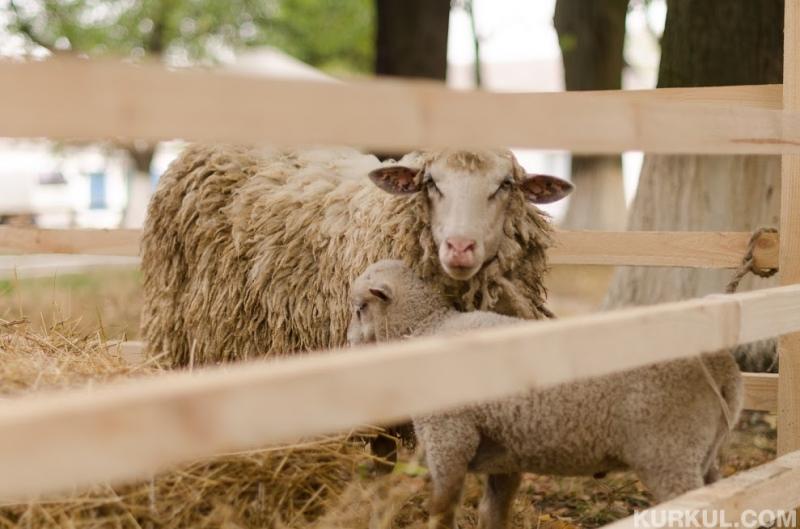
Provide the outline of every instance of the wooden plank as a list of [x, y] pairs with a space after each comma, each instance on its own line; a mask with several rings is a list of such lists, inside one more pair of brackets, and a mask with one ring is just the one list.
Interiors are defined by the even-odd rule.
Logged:
[[[759, 527], [752, 515], [767, 511], [781, 511], [780, 516], [791, 515], [791, 510], [800, 503], [800, 452], [795, 451], [785, 455], [765, 464], [743, 472], [705, 487], [690, 492], [641, 513], [605, 526], [604, 529], [638, 529], [646, 527]], [[684, 518], [672, 525], [653, 525], [651, 520], [663, 520], [665, 515], [672, 513], [701, 513], [705, 511], [709, 521], [703, 525], [701, 517], [700, 525], [693, 525]], [[793, 525], [781, 524], [776, 527], [793, 527]], [[722, 515], [729, 525], [720, 522]], [[711, 517], [716, 510], [716, 518]], [[718, 523], [712, 523], [716, 519]]]
[[61, 276], [71, 274], [87, 274], [102, 270], [106, 271], [112, 269], [136, 269], [139, 265], [141, 260], [137, 257], [104, 255], [92, 255], [36, 254], [26, 254], [24, 255], [0, 255], [0, 279], [22, 279]]
[[146, 360], [145, 349], [145, 342], [141, 341], [125, 341], [118, 344], [119, 346], [120, 356], [129, 364], [134, 365], [138, 365], [142, 363]]
[[[547, 253], [552, 264], [634, 265], [643, 266], [676, 266], [706, 268], [737, 268], [740, 264], [752, 234], [743, 232], [625, 232], [559, 231], [556, 236], [556, 245]], [[757, 265], [765, 268], [776, 266], [779, 242], [776, 234], [767, 234], [761, 237], [754, 253]]]
[[[0, 84], [5, 91], [0, 103], [0, 136], [66, 139], [131, 138], [158, 140], [180, 138], [203, 141], [226, 141], [283, 145], [312, 144], [349, 144], [382, 151], [406, 150], [421, 146], [504, 146], [570, 150], [578, 152], [618, 152], [628, 150], [669, 153], [765, 153], [800, 152], [800, 115], [776, 109], [774, 87], [748, 87], [674, 89], [669, 92], [584, 92], [515, 94], [449, 90], [435, 83], [382, 81], [340, 84], [277, 80], [200, 71], [167, 71], [155, 64], [127, 65], [118, 63], [60, 58], [30, 63], [0, 63]], [[55, 79], [63, 89], [50, 90]], [[740, 90], [744, 103], [736, 101]]]
[[[780, 375], [778, 398], [778, 453], [786, 453], [800, 449], [800, 332], [780, 337], [778, 346]], [[795, 154], [782, 156], [781, 205], [780, 230], [782, 241], [779, 258], [780, 266], [780, 284], [785, 285], [800, 283], [800, 156]], [[783, 101], [785, 110], [790, 111], [800, 110], [800, 22], [800, 0], [785, 0], [784, 72]]]
[[773, 412], [777, 412], [778, 379], [778, 375], [767, 373], [743, 373], [744, 389], [744, 409], [747, 410]]
[[[652, 102], [658, 101], [732, 105], [739, 105], [747, 107], [777, 110], [783, 110], [783, 85], [773, 84], [775, 85], [757, 85], [706, 87], [702, 87], [698, 90], [693, 88], [663, 88], [652, 90], [626, 90], [625, 93], [627, 98]], [[596, 91], [592, 93], [602, 96], [616, 97], [616, 91], [610, 90], [606, 91]]]
[[12, 253], [27, 254], [44, 253], [110, 255], [138, 256], [141, 230], [133, 229], [79, 229], [57, 230], [26, 228], [0, 227], [0, 253]]
[[[800, 329], [800, 285], [612, 312], [554, 321], [531, 322], [506, 328], [492, 328], [452, 337], [441, 336], [329, 353], [312, 354], [269, 362], [256, 362], [168, 374], [151, 379], [131, 380], [94, 389], [0, 400], [0, 499], [68, 489], [101, 481], [118, 481], [144, 477], [167, 466], [218, 453], [347, 429], [357, 425], [383, 422], [475, 401], [509, 395], [531, 387], [540, 387], [734, 346], [745, 339], [752, 340]], [[765, 310], [773, 299], [778, 300], [773, 310]]]
[[[773, 412], [777, 411], [777, 401], [778, 375], [769, 373], [743, 373], [744, 391], [744, 409], [748, 410]], [[146, 343], [142, 341], [126, 341], [118, 344], [120, 348], [120, 353], [127, 362], [134, 365], [142, 363], [145, 359], [145, 349]]]
[[[734, 268], [739, 266], [751, 234], [744, 232], [613, 232], [591, 231], [559, 231], [556, 235], [556, 243], [549, 253], [550, 264], [638, 265], [643, 266], [677, 266], [707, 268]], [[138, 256], [141, 233], [137, 230], [46, 230], [0, 227], [0, 252], [17, 253], [66, 253]], [[776, 267], [779, 242], [777, 235], [767, 234], [761, 238], [755, 252], [757, 264], [764, 267]]]

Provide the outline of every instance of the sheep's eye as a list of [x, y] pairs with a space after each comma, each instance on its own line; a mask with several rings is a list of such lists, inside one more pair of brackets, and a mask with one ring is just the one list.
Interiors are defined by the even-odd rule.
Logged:
[[498, 195], [500, 193], [511, 189], [513, 185], [513, 180], [509, 177], [504, 180], [499, 186], [496, 191], [491, 194], [489, 198], [490, 200], [496, 198]]
[[363, 302], [357, 306], [356, 309], [356, 315], [359, 321], [361, 321], [363, 315], [367, 308], [367, 302]]
[[432, 176], [429, 173], [425, 175], [423, 182], [427, 189], [429, 193], [433, 192], [439, 195], [439, 196], [443, 196], [442, 192], [437, 186]]

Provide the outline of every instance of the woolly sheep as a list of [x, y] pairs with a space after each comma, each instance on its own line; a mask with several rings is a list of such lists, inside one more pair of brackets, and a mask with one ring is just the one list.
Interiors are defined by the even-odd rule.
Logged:
[[321, 149], [301, 151], [259, 150], [247, 147], [192, 145], [165, 172], [150, 204], [142, 241], [142, 270], [144, 286], [143, 332], [151, 352], [166, 353], [175, 365], [199, 364], [342, 346], [346, 340], [349, 283], [371, 262], [386, 258], [402, 258], [423, 276], [441, 284], [452, 305], [461, 310], [481, 309], [504, 312], [528, 319], [546, 316], [542, 279], [551, 232], [547, 219], [533, 204], [553, 201], [566, 195], [572, 186], [554, 177], [526, 174], [509, 151], [468, 151], [448, 150], [411, 153], [397, 162], [381, 163], [377, 158], [349, 149]]
[[[716, 455], [742, 407], [742, 390], [739, 369], [729, 352], [721, 352], [538, 390], [508, 398], [413, 418], [416, 435], [423, 444], [434, 490], [430, 506], [431, 526], [454, 527], [454, 513], [467, 471], [489, 474], [480, 509], [481, 527], [495, 529], [506, 527], [508, 515], [522, 472], [573, 475], [590, 475], [623, 468], [632, 468], [660, 502], [717, 479]], [[484, 312], [459, 313], [453, 309], [435, 286], [421, 280], [401, 261], [382, 261], [370, 266], [354, 283], [351, 296], [352, 316], [347, 339], [353, 344], [519, 323], [520, 319]]]

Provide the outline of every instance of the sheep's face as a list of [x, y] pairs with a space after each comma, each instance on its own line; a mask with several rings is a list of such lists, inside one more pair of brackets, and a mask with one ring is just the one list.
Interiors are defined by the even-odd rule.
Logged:
[[349, 345], [356, 345], [377, 342], [378, 338], [376, 322], [386, 322], [385, 306], [390, 301], [384, 298], [383, 290], [369, 289], [362, 290], [354, 290], [354, 294], [351, 298], [351, 317], [347, 332], [347, 340]]
[[350, 293], [351, 315], [347, 336], [350, 345], [385, 341], [413, 334], [417, 323], [425, 318], [428, 313], [446, 306], [445, 301], [428, 285], [414, 275], [413, 271], [400, 261], [392, 260], [384, 260], [371, 265], [353, 282]]
[[390, 320], [389, 315], [390, 306], [394, 303], [394, 290], [386, 280], [382, 278], [374, 277], [368, 270], [353, 283], [351, 290], [351, 318], [347, 332], [348, 344], [355, 345], [387, 340], [389, 333], [388, 324]]
[[419, 168], [397, 165], [376, 169], [370, 173], [370, 178], [383, 190], [396, 194], [425, 193], [429, 204], [431, 232], [438, 249], [438, 257], [444, 271], [453, 279], [468, 280], [497, 255], [504, 234], [503, 230], [512, 194], [521, 192], [530, 203], [539, 204], [554, 202], [568, 195], [574, 189], [570, 183], [552, 176], [526, 174], [509, 151], [455, 151], [448, 150], [416, 157], [421, 161]]

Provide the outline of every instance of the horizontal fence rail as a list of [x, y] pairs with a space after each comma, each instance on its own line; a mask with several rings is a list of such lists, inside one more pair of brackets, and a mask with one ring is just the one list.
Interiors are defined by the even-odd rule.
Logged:
[[[752, 234], [744, 232], [671, 232], [663, 231], [641, 232], [561, 231], [556, 233], [556, 244], [548, 253], [549, 263], [556, 264], [628, 265], [709, 268], [734, 268], [739, 267]], [[765, 234], [758, 239], [754, 252], [757, 267], [768, 268], [777, 266], [779, 243], [778, 234]]]
[[[281, 145], [316, 144], [349, 144], [388, 152], [423, 147], [458, 146], [462, 147], [501, 146], [572, 150], [578, 152], [619, 152], [629, 150], [668, 153], [702, 153], [759, 154], [800, 153], [800, 114], [781, 110], [780, 86], [668, 89], [634, 92], [625, 91], [512, 94], [449, 90], [440, 85], [426, 82], [383, 81], [338, 83], [277, 80], [203, 71], [170, 71], [154, 64], [136, 65], [62, 58], [30, 63], [0, 62], [0, 82], [4, 96], [0, 101], [0, 136], [85, 140], [105, 138], [159, 140], [179, 138], [201, 141], [227, 141]], [[52, 80], [58, 78], [60, 90], [52, 91]]]
[[[767, 373], [743, 373], [744, 391], [744, 409], [748, 410], [774, 412], [777, 410], [777, 395], [778, 375]], [[113, 343], [113, 346], [117, 346], [120, 354], [125, 361], [132, 365], [136, 365], [146, 361], [146, 342], [140, 341], [125, 341]]]
[[744, 409], [758, 411], [776, 412], [778, 408], [778, 374], [766, 373], [743, 373], [744, 389]]
[[[620, 232], [585, 231], [558, 231], [556, 235], [554, 247], [549, 250], [549, 261], [553, 264], [676, 266], [706, 268], [734, 268], [739, 266], [752, 234], [745, 232]], [[0, 227], [0, 253], [46, 253], [138, 256], [141, 236], [141, 230], [52, 230]], [[765, 268], [777, 266], [779, 241], [777, 234], [764, 234], [759, 240], [754, 253], [757, 266]]]
[[45, 229], [6, 227], [0, 226], [0, 253], [13, 254], [82, 254], [93, 255], [138, 256], [141, 236], [141, 230], [137, 229]]
[[487, 329], [458, 336], [442, 336], [325, 354], [314, 354], [271, 362], [264, 361], [213, 368], [193, 373], [171, 373], [151, 379], [126, 381], [90, 391], [36, 395], [0, 402], [0, 499], [19, 498], [100, 482], [142, 478], [171, 465], [224, 452], [373, 424], [462, 404], [512, 394], [528, 388], [560, 383], [726, 348], [800, 329], [800, 284], [752, 292], [632, 309], [554, 321], [528, 323], [511, 327]]

